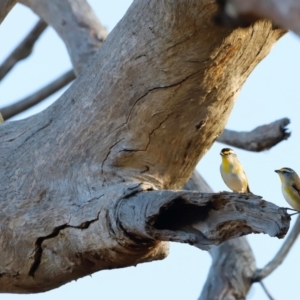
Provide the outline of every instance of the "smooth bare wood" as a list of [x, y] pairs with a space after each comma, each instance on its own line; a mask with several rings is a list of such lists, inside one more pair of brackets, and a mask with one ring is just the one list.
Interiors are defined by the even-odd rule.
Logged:
[[254, 151], [257, 152], [267, 150], [271, 148], [280, 142], [289, 138], [291, 134], [286, 127], [290, 122], [289, 118], [284, 118], [265, 125], [263, 125], [256, 128], [249, 132], [237, 132], [229, 129], [225, 129], [221, 136], [217, 140], [218, 142], [233, 146], [239, 148], [250, 151]]
[[35, 43], [46, 28], [47, 24], [43, 21], [41, 19], [24, 39], [3, 62], [0, 67], [0, 82], [7, 74], [19, 61], [28, 57], [32, 52]]
[[20, 0], [20, 2], [28, 6], [46, 22], [55, 29], [64, 42], [66, 46], [72, 62], [75, 74], [78, 76], [92, 60], [92, 59], [107, 36], [107, 31], [98, 19], [88, 3], [84, 0]]
[[35, 93], [8, 106], [1, 108], [0, 109], [4, 119], [7, 120], [12, 117], [28, 109], [44, 100], [48, 97], [56, 92], [71, 82], [75, 79], [75, 75], [73, 71], [74, 70], [70, 70], [49, 84], [37, 91]]
[[[168, 252], [165, 240], [175, 239], [180, 242], [190, 242], [203, 247], [243, 234], [262, 231], [282, 237], [287, 230], [289, 219], [285, 211], [252, 195], [222, 194], [206, 194], [164, 191], [156, 191], [164, 189], [180, 189], [190, 176], [199, 160], [222, 132], [241, 86], [253, 69], [267, 54], [282, 34], [282, 30], [274, 30], [270, 22], [260, 21], [250, 28], [233, 30], [216, 27], [211, 19], [217, 7], [209, 0], [200, 1], [196, 0], [182, 1], [136, 0], [94, 57], [93, 62], [60, 98], [46, 110], [25, 120], [4, 123], [0, 127], [1, 228], [2, 258], [0, 265], [0, 291], [19, 292], [41, 292], [102, 269], [118, 268], [165, 257]], [[205, 224], [197, 219], [204, 214], [197, 215], [195, 224], [188, 223], [182, 236], [168, 224], [157, 222], [179, 197], [180, 212], [185, 205], [199, 206], [210, 212], [205, 217]], [[80, 70], [78, 60], [74, 65]]]
[[6, 16], [17, 2], [17, 0], [1, 0], [0, 3], [0, 25]]
[[230, 20], [225, 21], [228, 22], [237, 23], [246, 25], [260, 18], [266, 18], [271, 20], [277, 25], [282, 27], [294, 31], [298, 35], [300, 35], [300, 26], [299, 22], [300, 6], [300, 2], [297, 0], [288, 0], [284, 1], [278, 0], [251, 0], [247, 1], [241, 0], [228, 0], [224, 1], [217, 1], [222, 3], [222, 10]]

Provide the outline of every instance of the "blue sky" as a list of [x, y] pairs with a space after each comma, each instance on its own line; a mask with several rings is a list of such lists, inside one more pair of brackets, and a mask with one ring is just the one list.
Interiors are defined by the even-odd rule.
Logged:
[[[298, 37], [289, 33], [278, 42], [269, 55], [255, 70], [247, 80], [238, 98], [226, 128], [239, 131], [248, 130], [284, 117], [290, 118], [292, 123], [289, 128], [292, 132], [291, 138], [281, 143], [271, 150], [260, 153], [252, 153], [235, 149], [243, 165], [248, 177], [251, 191], [280, 206], [287, 206], [282, 196], [279, 179], [274, 170], [281, 167], [291, 167], [300, 174], [299, 148], [300, 136], [300, 95], [299, 72], [300, 60], [299, 53], [300, 45]], [[1, 294], [1, 300], [20, 299], [70, 299], [74, 300], [91, 297], [102, 299], [158, 300], [163, 299], [181, 300], [186, 299], [197, 299], [207, 275], [211, 261], [209, 253], [187, 245], [172, 243], [170, 255], [163, 261], [141, 264], [136, 267], [107, 271], [102, 271], [49, 292], [36, 295], [17, 295]], [[63, 43], [51, 28], [48, 28], [36, 45], [33, 55], [19, 64], [0, 84], [0, 107], [16, 101], [38, 89], [72, 67]], [[265, 282], [270, 291], [276, 300], [297, 299], [300, 262], [298, 255], [300, 246], [298, 241], [285, 261]], [[18, 4], [0, 26], [0, 36], [2, 43], [0, 50], [0, 62], [4, 59], [35, 23], [37, 18], [30, 10]], [[89, 2], [100, 20], [110, 31], [124, 14], [132, 1], [126, 0], [90, 0]], [[197, 168], [215, 191], [228, 190], [223, 182], [219, 173], [220, 158], [219, 153], [224, 145], [216, 143], [201, 161]], [[271, 259], [284, 241], [264, 235], [249, 235], [248, 239], [256, 256], [258, 267], [262, 267]], [[38, 112], [57, 99], [61, 91], [44, 102], [16, 118], [21, 118]], [[262, 300], [267, 299], [260, 286], [255, 285], [251, 291], [248, 299]]]

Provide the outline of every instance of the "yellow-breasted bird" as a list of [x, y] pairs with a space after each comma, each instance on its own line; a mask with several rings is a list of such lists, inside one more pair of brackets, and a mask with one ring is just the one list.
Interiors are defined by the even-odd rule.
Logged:
[[247, 177], [244, 171], [242, 166], [233, 150], [229, 148], [223, 148], [220, 153], [222, 158], [222, 162], [220, 168], [221, 175], [225, 183], [233, 192], [242, 193], [251, 193], [249, 187]]
[[293, 208], [298, 211], [300, 211], [300, 180], [297, 174], [293, 169], [285, 167], [274, 171], [279, 175], [282, 185], [282, 192], [285, 199], [291, 206]]

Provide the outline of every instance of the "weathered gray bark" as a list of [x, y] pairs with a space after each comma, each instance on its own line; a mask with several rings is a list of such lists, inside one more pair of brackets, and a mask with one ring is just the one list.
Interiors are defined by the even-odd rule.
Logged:
[[[266, 232], [273, 236], [283, 237], [287, 230], [290, 218], [285, 211], [251, 194], [205, 194], [182, 191], [158, 191], [164, 189], [179, 189], [187, 181], [198, 162], [223, 130], [237, 94], [247, 77], [281, 35], [282, 31], [273, 29], [269, 22], [261, 21], [249, 29], [230, 30], [215, 27], [211, 19], [215, 6], [209, 1], [179, 1], [143, 0], [134, 2], [125, 16], [108, 38], [94, 58], [93, 63], [86, 70], [87, 58], [94, 56], [85, 47], [78, 49], [78, 41], [63, 28], [54, 25], [64, 19], [54, 17], [60, 11], [43, 1], [31, 1], [34, 11], [42, 5], [41, 13], [50, 25], [53, 16], [53, 25], [67, 44], [74, 66], [79, 73], [86, 69], [57, 102], [41, 113], [21, 121], [4, 123], [0, 128], [1, 225], [2, 259], [0, 263], [0, 292], [41, 292], [102, 269], [118, 268], [165, 257], [169, 247], [164, 241], [173, 240], [190, 243], [202, 248], [251, 232]], [[59, 1], [63, 7], [68, 1]]]
[[[300, 6], [300, 2], [297, 0], [287, 0], [283, 1], [279, 0], [267, 0], [263, 1], [259, 0], [251, 0], [247, 1], [241, 0], [227, 0], [222, 2], [223, 10], [227, 17], [230, 18], [233, 23], [237, 22], [237, 24], [241, 22], [245, 24], [252, 22], [260, 18], [267, 18], [272, 20], [275, 24], [287, 29], [294, 31], [298, 35], [300, 35], [300, 25], [299, 20]], [[228, 19], [227, 22], [231, 22]]]
[[89, 64], [107, 35], [107, 31], [102, 25], [87, 2], [82, 0], [20, 0], [20, 2], [28, 6], [44, 20], [48, 24], [53, 27], [65, 43], [72, 62], [75, 74], [78, 75], [84, 70], [88, 60]]
[[17, 0], [1, 0], [0, 3], [0, 25], [4, 19], [9, 12], [17, 2]]
[[289, 138], [291, 134], [286, 127], [290, 122], [290, 119], [284, 118], [273, 122], [269, 124], [260, 126], [256, 128], [249, 132], [239, 132], [231, 130], [224, 130], [224, 131], [217, 141], [222, 143], [246, 150], [259, 152], [260, 151], [267, 150], [274, 146], [280, 142]]

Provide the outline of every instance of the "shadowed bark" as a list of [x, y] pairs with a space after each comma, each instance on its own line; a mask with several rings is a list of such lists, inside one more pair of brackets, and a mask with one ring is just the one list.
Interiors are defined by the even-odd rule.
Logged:
[[[1, 199], [1, 229], [2, 253], [0, 287], [1, 292], [41, 292], [102, 269], [112, 269], [164, 258], [168, 252], [166, 241], [173, 240], [193, 244], [202, 249], [208, 249], [211, 245], [252, 232], [265, 232], [273, 236], [283, 237], [288, 228], [290, 218], [284, 210], [251, 194], [235, 194], [231, 193], [209, 194], [181, 191], [167, 191], [163, 189], [180, 189], [191, 175], [197, 163], [223, 131], [237, 95], [244, 82], [253, 69], [268, 53], [273, 45], [284, 33], [280, 30], [274, 30], [270, 22], [260, 21], [250, 28], [233, 30], [216, 27], [211, 18], [217, 7], [210, 1], [159, 1], [135, 1], [97, 53], [97, 39], [91, 41], [87, 36], [94, 24], [90, 24], [89, 10], [82, 1], [43, 1], [27, 0], [28, 4], [44, 19], [57, 30], [67, 45], [76, 73], [84, 71], [57, 101], [44, 111], [25, 120], [4, 123], [0, 127]], [[73, 18], [74, 32], [82, 30], [83, 34], [71, 34], [68, 20]], [[79, 6], [86, 16], [80, 19]], [[78, 17], [85, 25], [81, 27]]]

